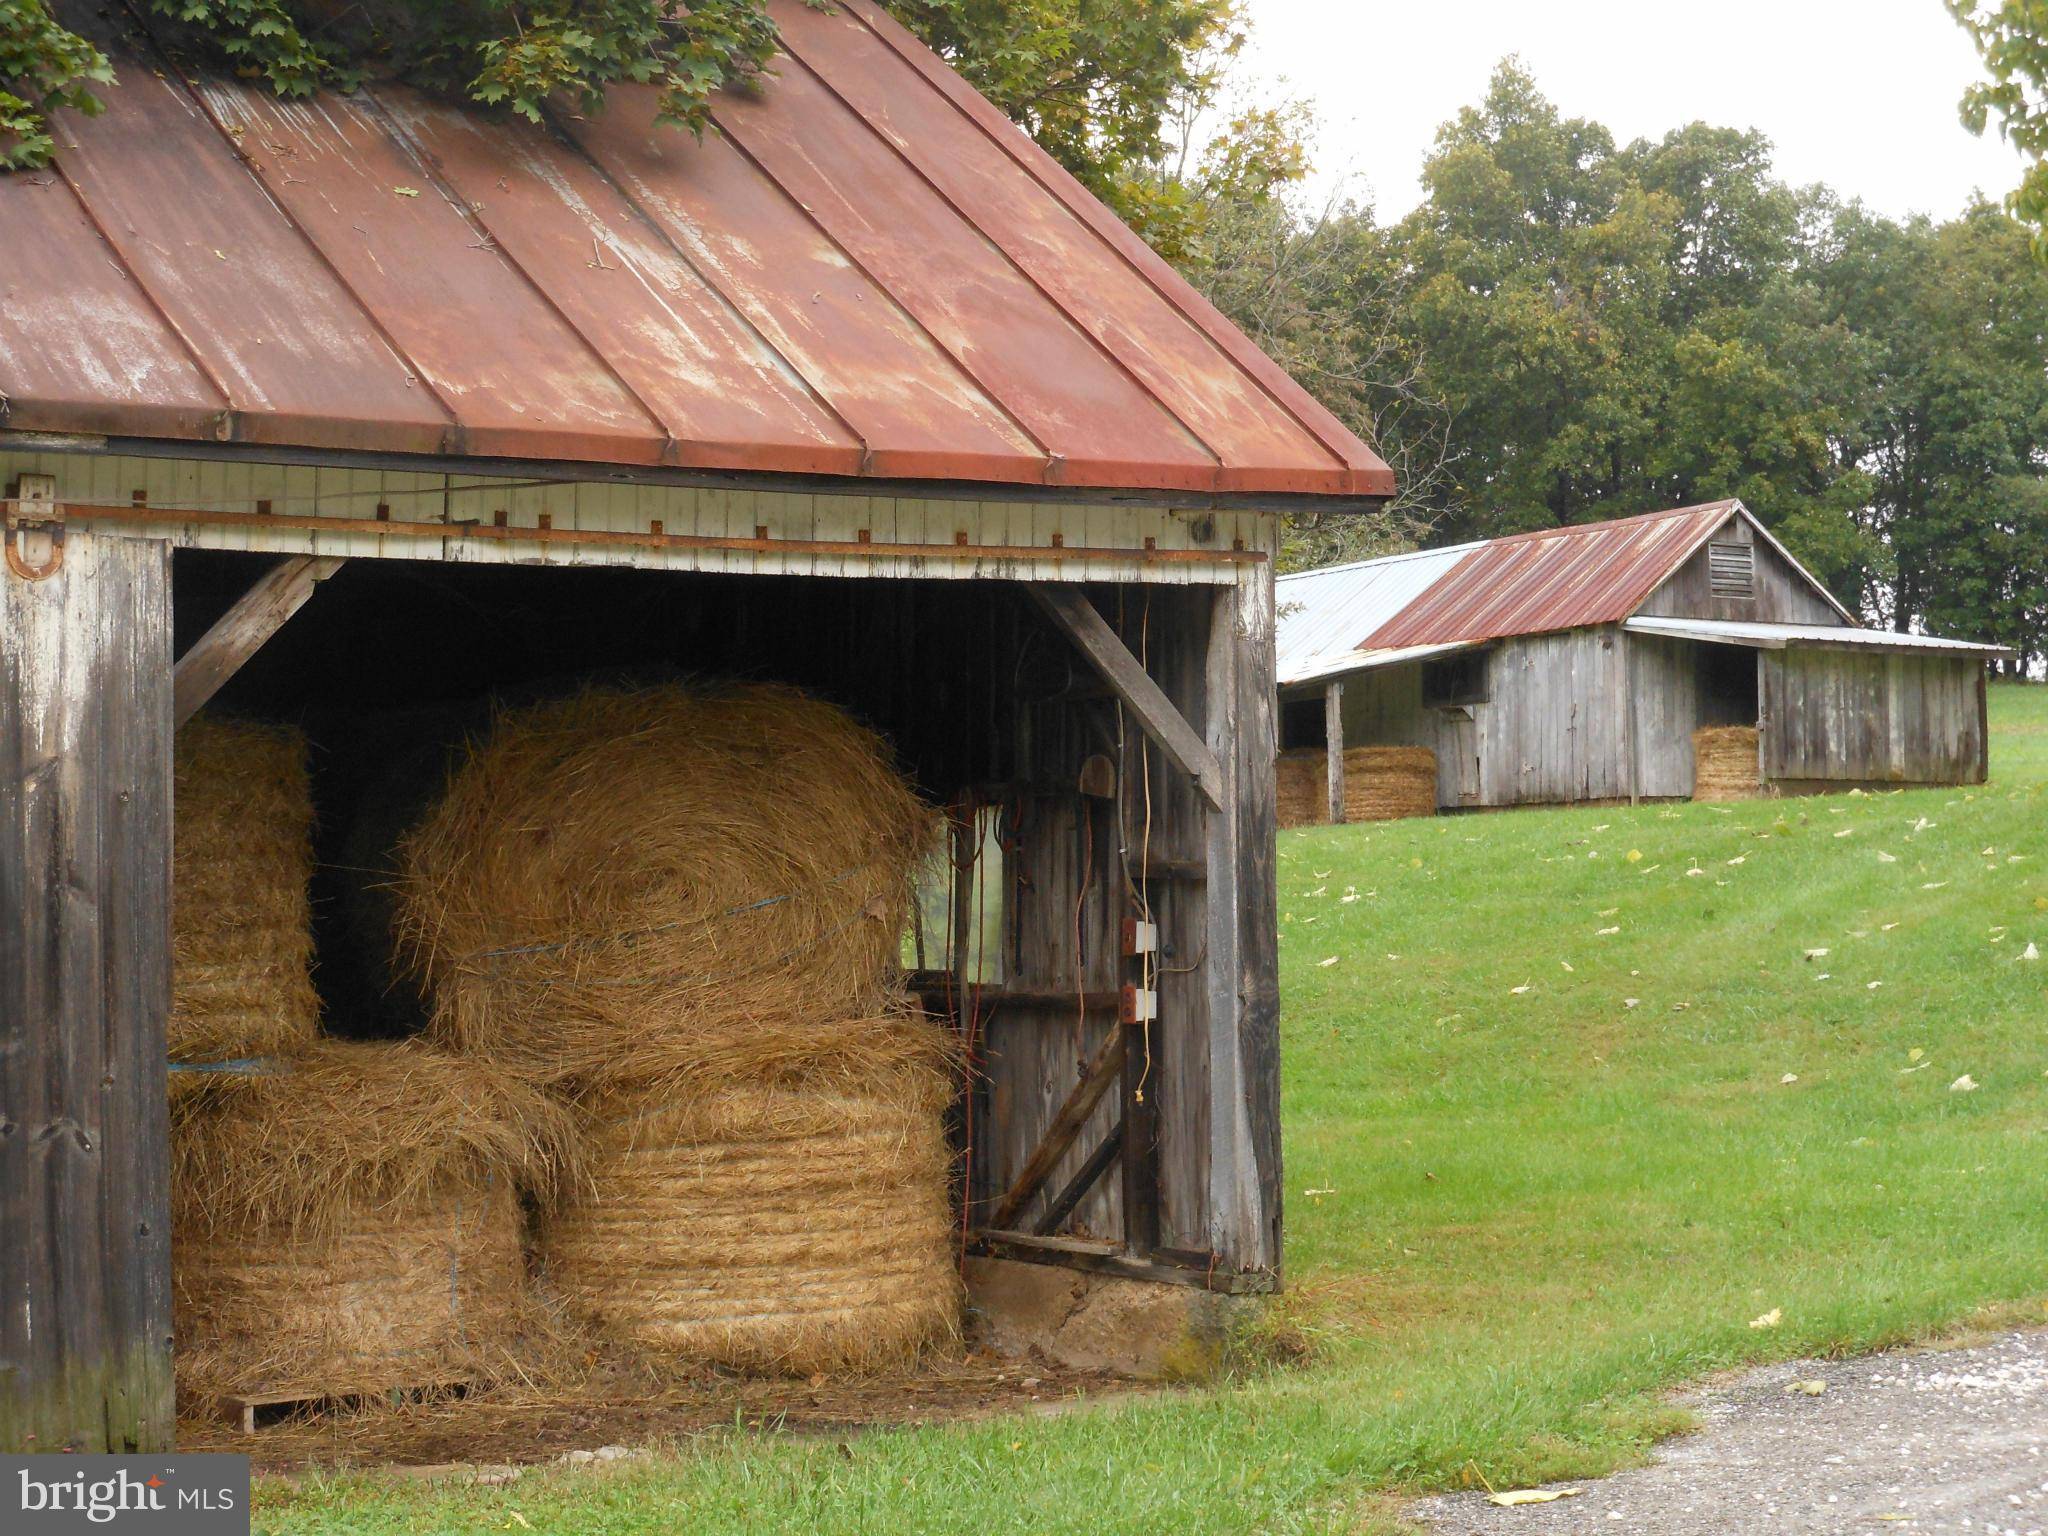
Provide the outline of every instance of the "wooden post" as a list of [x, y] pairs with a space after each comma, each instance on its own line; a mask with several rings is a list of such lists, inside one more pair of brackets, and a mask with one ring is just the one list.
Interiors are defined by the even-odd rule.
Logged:
[[170, 981], [171, 686], [169, 545], [68, 529], [56, 567], [37, 577], [0, 567], [0, 1451], [155, 1452], [172, 1445], [166, 1037]]
[[1206, 839], [1209, 1126], [1209, 1241], [1221, 1267], [1279, 1273], [1281, 1220], [1277, 947], [1277, 822], [1273, 768], [1277, 747], [1273, 575], [1262, 566], [1216, 590], [1208, 642], [1205, 735], [1223, 770], [1223, 809], [1209, 815]]
[[1325, 691], [1325, 715], [1328, 817], [1330, 824], [1343, 824], [1346, 818], [1345, 741], [1342, 711], [1342, 681], [1331, 681]]

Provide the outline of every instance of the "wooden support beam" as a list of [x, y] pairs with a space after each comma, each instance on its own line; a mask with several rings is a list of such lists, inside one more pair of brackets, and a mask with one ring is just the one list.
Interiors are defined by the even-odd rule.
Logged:
[[1226, 772], [1228, 809], [1208, 818], [1205, 978], [1208, 1076], [1208, 1242], [1223, 1269], [1277, 1273], [1280, 1267], [1281, 1155], [1279, 1123], [1277, 828], [1273, 766], [1277, 752], [1273, 582], [1270, 571], [1215, 591], [1207, 651], [1205, 730]]
[[1024, 588], [1039, 607], [1090, 661], [1147, 734], [1178, 767], [1192, 776], [1204, 800], [1215, 811], [1224, 807], [1224, 774], [1217, 755], [1166, 696], [1078, 586], [1032, 582]]
[[1125, 1140], [1125, 1121], [1120, 1119], [1072, 1178], [1054, 1197], [1033, 1225], [1033, 1235], [1050, 1235], [1069, 1217], [1080, 1202], [1115, 1162]]
[[275, 634], [311, 596], [316, 586], [344, 563], [337, 557], [293, 556], [279, 561], [252, 585], [233, 607], [178, 659], [174, 673], [174, 721], [179, 727], [196, 714], [263, 644]]
[[1345, 774], [1345, 740], [1342, 713], [1342, 681], [1331, 681], [1324, 692], [1325, 715], [1328, 810], [1328, 820], [1332, 825], [1345, 822], [1346, 795]]
[[58, 562], [27, 561], [28, 575], [0, 563], [0, 1452], [156, 1453], [170, 1449], [173, 1435], [166, 1029], [170, 1005], [171, 709], [170, 545], [68, 528]]
[[985, 1225], [998, 1229], [1007, 1228], [1065, 1155], [1112, 1084], [1119, 1081], [1125, 1053], [1125, 1028], [1112, 1021], [1105, 1039], [1053, 1119], [1038, 1147], [1033, 1151], [1010, 1188], [990, 1214]]

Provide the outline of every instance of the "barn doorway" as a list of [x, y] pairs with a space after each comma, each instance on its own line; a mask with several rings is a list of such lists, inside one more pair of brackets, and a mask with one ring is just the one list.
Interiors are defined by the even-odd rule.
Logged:
[[1703, 727], [1757, 725], [1760, 707], [1757, 652], [1745, 647], [1700, 642], [1696, 647], [1696, 673], [1698, 700], [1698, 724]]

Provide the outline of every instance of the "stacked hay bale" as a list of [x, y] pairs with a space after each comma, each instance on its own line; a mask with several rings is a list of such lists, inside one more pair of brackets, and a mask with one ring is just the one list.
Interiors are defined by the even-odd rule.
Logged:
[[1695, 801], [1729, 801], [1757, 798], [1764, 794], [1759, 765], [1759, 733], [1755, 726], [1703, 727], [1694, 731], [1695, 773]]
[[1322, 824], [1328, 822], [1327, 755], [1324, 749], [1294, 749], [1281, 753], [1276, 764], [1276, 797], [1278, 825], [1283, 829]]
[[1345, 752], [1345, 807], [1348, 822], [1379, 821], [1437, 814], [1437, 759], [1433, 750], [1423, 747], [1356, 747]]
[[408, 958], [432, 998], [431, 1035], [575, 1103], [585, 1119], [587, 1175], [544, 1220], [539, 1238], [550, 1276], [574, 1308], [624, 1337], [740, 1367], [805, 1371], [899, 1363], [956, 1330], [960, 1294], [947, 1233], [947, 1035], [910, 1009], [894, 987], [899, 942], [933, 820], [891, 766], [884, 743], [839, 711], [786, 688], [589, 691], [499, 716], [400, 850], [399, 922]]
[[[293, 727], [219, 720], [198, 716], [178, 730], [174, 754], [173, 983], [168, 1052], [174, 1064], [213, 1064], [282, 1053], [315, 1037], [320, 1009], [310, 971], [312, 941], [308, 905], [313, 823], [305, 738]], [[187, 1092], [195, 1076], [173, 1071], [173, 1089]]]
[[[1344, 751], [1346, 822], [1382, 821], [1437, 813], [1437, 766], [1434, 751], [1423, 747], [1363, 747]], [[1283, 828], [1325, 824], [1328, 820], [1328, 759], [1324, 749], [1300, 749], [1281, 754], [1276, 765], [1276, 787], [1279, 825]]]
[[415, 1044], [305, 1043], [265, 1074], [211, 1077], [177, 1108], [173, 1146], [173, 1285], [179, 1386], [190, 1395], [266, 1392], [329, 1396], [476, 1379], [500, 1368], [525, 1304], [519, 1194], [550, 1190], [571, 1139], [567, 1115], [543, 1097], [483, 1065]]

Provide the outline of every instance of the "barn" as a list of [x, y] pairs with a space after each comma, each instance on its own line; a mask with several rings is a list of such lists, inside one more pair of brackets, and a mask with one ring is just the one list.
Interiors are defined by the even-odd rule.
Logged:
[[1797, 793], [1865, 786], [1983, 782], [1986, 663], [2007, 653], [1992, 645], [1864, 628], [1738, 501], [1724, 501], [1607, 522], [1577, 525], [1287, 575], [1278, 584], [1283, 780], [1315, 781], [1298, 819], [1344, 819], [1347, 755], [1356, 774], [1378, 771], [1360, 749], [1419, 748], [1434, 753], [1436, 810], [1682, 798], [1713, 793]]
[[950, 829], [950, 854], [906, 981], [959, 1039], [966, 1065], [950, 1115], [962, 1247], [974, 1254], [1218, 1292], [1271, 1290], [1282, 1274], [1274, 838], [1274, 554], [1289, 509], [1368, 509], [1393, 492], [1388, 468], [873, 0], [775, 3], [785, 47], [764, 90], [722, 97], [703, 140], [655, 124], [647, 93], [623, 89], [604, 113], [532, 126], [483, 119], [393, 86], [290, 103], [170, 57], [124, 20], [70, 8], [117, 65], [104, 116], [64, 118], [52, 169], [0, 178], [0, 470], [6, 554], [0, 605], [0, 1448], [161, 1449], [172, 1437], [167, 1071], [174, 741], [197, 708], [294, 723], [311, 736], [315, 808], [374, 806], [380, 769], [408, 749], [407, 722], [599, 673], [654, 670], [795, 686], [871, 726]]

